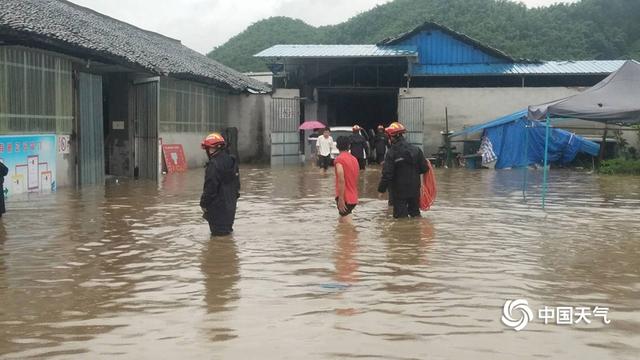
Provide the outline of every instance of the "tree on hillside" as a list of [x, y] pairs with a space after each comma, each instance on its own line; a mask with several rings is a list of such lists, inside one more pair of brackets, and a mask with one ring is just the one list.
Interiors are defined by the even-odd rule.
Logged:
[[517, 58], [549, 60], [614, 59], [627, 58], [640, 58], [640, 0], [585, 0], [571, 4], [559, 4], [546, 7], [528, 9], [521, 3], [505, 0], [395, 0], [353, 17], [345, 22], [334, 26], [313, 27], [301, 21], [283, 17], [274, 17], [255, 23], [223, 45], [209, 53], [210, 57], [242, 71], [262, 71], [267, 69], [262, 60], [253, 58], [254, 54], [276, 44], [371, 44], [410, 30], [426, 21], [435, 21], [508, 53]]

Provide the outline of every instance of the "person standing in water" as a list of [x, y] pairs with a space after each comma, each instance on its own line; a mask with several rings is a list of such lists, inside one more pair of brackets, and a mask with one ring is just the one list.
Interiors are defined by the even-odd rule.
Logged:
[[406, 131], [406, 128], [398, 122], [394, 122], [385, 130], [391, 141], [391, 146], [386, 155], [383, 166], [382, 175], [378, 188], [378, 193], [385, 193], [388, 188], [392, 201], [394, 218], [419, 217], [421, 216], [419, 205], [421, 182], [420, 175], [426, 173], [428, 169], [424, 155], [421, 149], [408, 143], [403, 135]]
[[212, 133], [205, 138], [201, 145], [206, 152], [209, 159], [206, 167], [203, 191], [200, 202], [200, 205], [204, 213], [203, 216], [208, 222], [212, 236], [224, 236], [232, 233], [240, 187], [238, 164], [236, 158], [225, 151], [226, 143], [224, 138], [218, 133]]
[[352, 213], [358, 202], [358, 187], [359, 167], [358, 160], [349, 152], [350, 146], [350, 139], [344, 136], [337, 138], [337, 147], [340, 152], [335, 161], [335, 170], [336, 180], [335, 184], [336, 202], [341, 219], [347, 218]]
[[4, 177], [8, 175], [8, 169], [0, 160], [0, 218], [6, 211], [4, 199]]
[[383, 125], [379, 125], [374, 139], [374, 146], [376, 153], [376, 162], [379, 164], [383, 163], [384, 159], [386, 153], [389, 140], [385, 132]]
[[318, 137], [316, 141], [316, 153], [318, 157], [319, 162], [319, 166], [326, 172], [330, 165], [331, 159], [331, 151], [334, 142], [332, 137], [330, 135], [330, 131], [327, 127], [323, 132], [323, 135]]
[[359, 166], [359, 170], [365, 170], [366, 164], [366, 155], [367, 140], [360, 134], [361, 128], [359, 125], [355, 125], [351, 128], [353, 133], [350, 138], [350, 142], [351, 154], [357, 159]]

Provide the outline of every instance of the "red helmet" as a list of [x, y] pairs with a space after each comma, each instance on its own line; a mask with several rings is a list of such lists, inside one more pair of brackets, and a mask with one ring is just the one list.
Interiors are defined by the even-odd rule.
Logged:
[[352, 128], [352, 131], [355, 132], [359, 132], [361, 129], [362, 128], [358, 125], [354, 125]]
[[225, 145], [225, 139], [218, 133], [211, 133], [202, 141], [201, 145], [202, 149], [214, 148], [219, 147]]
[[398, 122], [393, 122], [384, 131], [388, 134], [387, 135], [392, 137], [406, 132], [406, 130], [405, 126]]

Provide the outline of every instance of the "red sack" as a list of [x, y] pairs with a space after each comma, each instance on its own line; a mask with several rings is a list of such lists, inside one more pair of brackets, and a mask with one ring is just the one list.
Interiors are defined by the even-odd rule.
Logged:
[[428, 160], [426, 160], [428, 172], [423, 175], [422, 181], [420, 201], [420, 210], [426, 211], [430, 209], [434, 202], [436, 198], [437, 192], [435, 174], [431, 162]]

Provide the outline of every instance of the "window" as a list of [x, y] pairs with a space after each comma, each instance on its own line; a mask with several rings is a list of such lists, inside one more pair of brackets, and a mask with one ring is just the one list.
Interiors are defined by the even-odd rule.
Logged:
[[0, 47], [0, 134], [17, 133], [47, 133], [70, 134], [72, 129], [73, 122], [72, 103], [72, 70], [70, 61], [42, 52], [15, 47]]
[[224, 125], [223, 119], [226, 94], [218, 90], [187, 81], [180, 81], [164, 77], [161, 81], [160, 106], [160, 132], [197, 133], [204, 133], [212, 131], [219, 131]]

